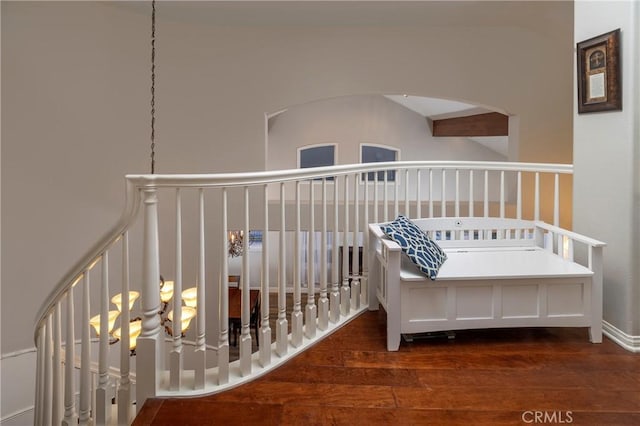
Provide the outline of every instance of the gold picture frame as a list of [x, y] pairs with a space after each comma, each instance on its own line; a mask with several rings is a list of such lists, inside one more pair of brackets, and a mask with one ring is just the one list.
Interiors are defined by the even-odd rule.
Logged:
[[620, 43], [620, 28], [584, 41], [577, 43], [578, 113], [584, 113], [615, 110], [622, 110], [621, 72], [619, 47]]

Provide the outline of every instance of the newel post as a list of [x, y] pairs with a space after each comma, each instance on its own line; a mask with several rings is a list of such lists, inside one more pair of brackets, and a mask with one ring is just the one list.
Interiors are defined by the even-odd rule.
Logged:
[[160, 300], [159, 285], [160, 281], [159, 262], [158, 215], [157, 205], [158, 201], [155, 188], [147, 188], [142, 191], [143, 195], [143, 218], [144, 222], [143, 243], [141, 307], [142, 311], [142, 331], [137, 340], [136, 354], [136, 404], [138, 413], [147, 398], [155, 397], [160, 384], [161, 354], [161, 346], [162, 342], [160, 317], [158, 313], [160, 309]]

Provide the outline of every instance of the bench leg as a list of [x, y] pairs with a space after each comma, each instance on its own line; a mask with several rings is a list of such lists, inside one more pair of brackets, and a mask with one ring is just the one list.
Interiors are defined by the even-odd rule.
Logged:
[[387, 351], [398, 351], [400, 343], [401, 337], [400, 331], [398, 326], [397, 330], [392, 330], [391, 324], [388, 322], [387, 331]]
[[366, 287], [368, 299], [368, 310], [373, 311], [379, 309], [379, 303], [377, 293], [380, 281], [380, 266], [373, 243], [369, 253], [369, 267]]
[[389, 261], [385, 272], [386, 276], [385, 278], [387, 289], [386, 299], [387, 307], [387, 347], [388, 351], [398, 351], [401, 337], [401, 302], [400, 259], [400, 252], [395, 252], [390, 254]]
[[601, 321], [598, 325], [594, 324], [589, 329], [589, 334], [591, 343], [602, 343], [602, 336], [603, 334]]
[[594, 271], [594, 275], [592, 278], [592, 293], [591, 291], [592, 304], [590, 336], [590, 341], [593, 343], [602, 343], [602, 327], [603, 305], [603, 268], [602, 247], [596, 247], [592, 249], [592, 270]]
[[399, 279], [395, 279], [394, 282], [387, 287], [387, 347], [388, 351], [397, 351], [399, 348], [401, 337], [401, 317], [400, 294], [400, 283]]

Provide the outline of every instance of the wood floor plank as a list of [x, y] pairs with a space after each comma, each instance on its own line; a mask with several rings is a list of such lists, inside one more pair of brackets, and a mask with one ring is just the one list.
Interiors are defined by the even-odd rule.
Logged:
[[[153, 424], [159, 426], [177, 426], [224, 425], [232, 425], [237, 424], [248, 425], [277, 426], [282, 424], [282, 416], [283, 406], [279, 404], [261, 404], [248, 402], [241, 404], [241, 410], [231, 409], [229, 404], [225, 402], [209, 401], [204, 402], [188, 399], [171, 399], [165, 401], [161, 415], [155, 417]], [[137, 419], [133, 426], [151, 424]]]
[[372, 426], [405, 425], [449, 425], [454, 424], [477, 425], [485, 424], [498, 426], [517, 424], [512, 421], [519, 418], [520, 413], [513, 413], [489, 411], [471, 412], [463, 412], [443, 410], [380, 409], [347, 409], [334, 407], [316, 408], [302, 410], [297, 407], [286, 407], [283, 414], [283, 425], [327, 425], [346, 426], [363, 425]]
[[614, 390], [627, 390], [631, 391], [639, 389], [640, 381], [640, 372], [598, 371], [593, 369], [587, 373], [581, 370], [573, 370], [569, 371], [559, 368], [533, 369], [515, 370], [511, 369], [499, 370], [484, 370], [470, 369], [464, 370], [464, 374], [452, 374], [452, 370], [420, 370], [414, 371], [419, 381], [424, 387], [460, 387], [469, 388], [477, 385], [524, 389], [537, 388], [594, 388]]
[[135, 425], [141, 425], [156, 424], [156, 418], [162, 406], [165, 401], [164, 399], [151, 399], [146, 401], [143, 407], [137, 415], [132, 424]]
[[583, 425], [640, 425], [640, 355], [628, 352], [605, 338], [602, 344], [589, 344], [585, 329], [522, 329], [484, 330], [458, 332], [454, 341], [440, 338], [403, 342], [397, 352], [386, 352], [386, 318], [381, 311], [365, 313], [335, 333], [262, 378], [220, 394], [188, 399], [160, 399], [147, 401], [133, 425], [368, 425], [526, 425], [523, 416], [546, 415], [568, 423]]
[[500, 369], [530, 369], [539, 368], [534, 357], [528, 354], [487, 354], [475, 352], [471, 353], [461, 353], [452, 349], [449, 353], [439, 354], [419, 352], [409, 352], [403, 353], [364, 351], [352, 351], [344, 354], [344, 365], [353, 368], [410, 368], [418, 370], [423, 369], [445, 369], [458, 370], [471, 368]]
[[248, 402], [266, 404], [298, 405], [313, 406], [366, 407], [395, 407], [395, 399], [391, 387], [370, 385], [351, 385], [312, 383], [298, 383], [294, 385], [288, 382], [270, 382], [263, 380], [258, 380], [250, 386], [241, 386], [230, 391], [210, 397], [204, 397], [204, 399], [211, 398], [220, 402], [244, 403]]
[[296, 367], [302, 365], [306, 366], [310, 368], [316, 366], [343, 366], [344, 364], [342, 351], [332, 350], [324, 350], [315, 347], [311, 350], [308, 350], [298, 355], [289, 361], [287, 362], [287, 366], [291, 366]]
[[399, 408], [428, 409], [479, 410], [488, 407], [495, 409], [512, 411], [541, 410], [551, 411], [558, 410], [569, 410], [599, 412], [606, 412], [627, 411], [640, 413], [640, 391], [619, 391], [569, 388], [563, 389], [528, 389], [522, 392], [512, 388], [481, 387], [467, 388], [460, 387], [426, 388], [395, 387], [394, 391]]
[[315, 367], [309, 368], [304, 365], [299, 368], [284, 368], [278, 369], [263, 378], [266, 381], [274, 381], [294, 383], [317, 383], [357, 385], [402, 386], [415, 386], [420, 387], [424, 386], [415, 371], [410, 369], [392, 369], [329, 367]]

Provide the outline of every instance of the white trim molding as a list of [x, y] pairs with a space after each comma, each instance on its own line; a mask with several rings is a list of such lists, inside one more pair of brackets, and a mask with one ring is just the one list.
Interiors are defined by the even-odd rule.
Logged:
[[4, 416], [0, 420], [0, 425], [9, 425], [13, 424], [17, 425], [24, 424], [29, 424], [33, 422], [34, 412], [35, 407], [32, 405], [17, 411]]
[[33, 424], [34, 420], [34, 400], [35, 378], [34, 369], [36, 362], [36, 348], [33, 347], [2, 354], [0, 356], [0, 377], [2, 380], [2, 390], [1, 394], [2, 402], [2, 406], [0, 410], [0, 425], [6, 426]]
[[611, 324], [606, 321], [603, 321], [603, 333], [609, 338], [617, 344], [621, 346], [625, 349], [631, 352], [636, 353], [640, 353], [640, 336], [633, 336], [626, 333]]

